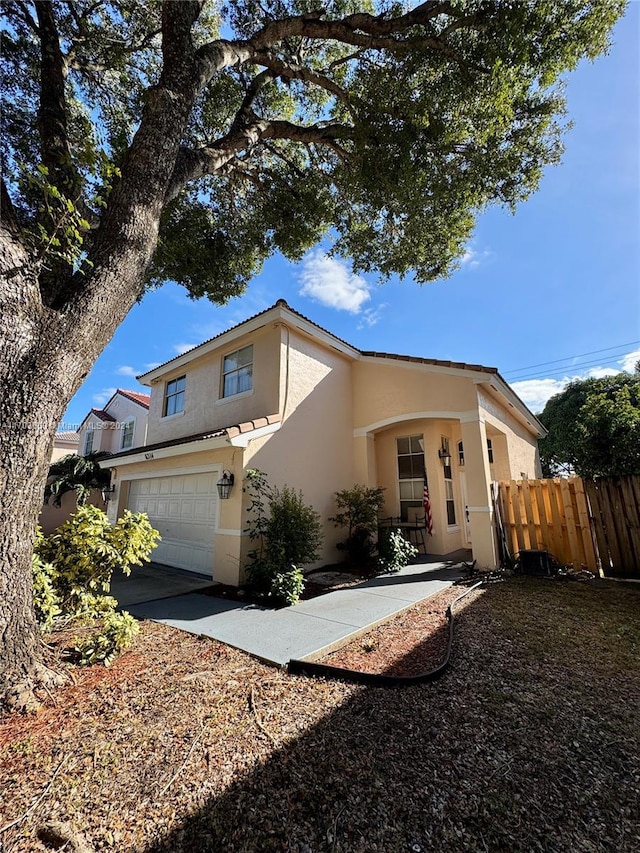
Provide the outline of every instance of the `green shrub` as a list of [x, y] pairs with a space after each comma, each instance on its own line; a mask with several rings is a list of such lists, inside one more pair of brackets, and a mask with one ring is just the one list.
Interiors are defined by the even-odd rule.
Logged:
[[337, 527], [347, 527], [347, 539], [337, 545], [338, 549], [346, 552], [348, 560], [356, 566], [365, 566], [372, 563], [376, 547], [374, 536], [378, 528], [378, 518], [384, 502], [384, 488], [373, 488], [357, 484], [352, 488], [337, 492], [335, 496], [336, 505], [340, 511], [334, 516], [329, 519]]
[[400, 530], [386, 529], [381, 534], [378, 544], [378, 549], [379, 555], [378, 560], [379, 566], [383, 571], [390, 572], [396, 572], [408, 564], [411, 558], [418, 554], [418, 549], [411, 543], [404, 538]]
[[256, 542], [256, 548], [249, 553], [249, 562], [245, 567], [248, 591], [258, 599], [276, 606], [297, 603], [304, 586], [302, 567], [318, 559], [322, 537], [322, 531], [319, 516], [312, 507], [305, 505], [302, 494], [287, 486], [279, 489], [269, 484], [263, 472], [251, 468], [247, 473], [252, 502], [248, 510], [250, 517], [248, 531], [250, 538]]
[[110, 662], [116, 654], [128, 645], [139, 628], [129, 613], [116, 613], [117, 600], [108, 595], [113, 572], [119, 570], [129, 576], [132, 567], [147, 561], [160, 536], [144, 514], [135, 514], [127, 510], [114, 526], [110, 524], [105, 513], [94, 506], [88, 505], [78, 509], [73, 516], [46, 539], [39, 533], [36, 539], [33, 562], [34, 582], [34, 605], [41, 630], [48, 631], [59, 621], [87, 623], [101, 618], [102, 624], [97, 633], [79, 643], [76, 648], [81, 663]]

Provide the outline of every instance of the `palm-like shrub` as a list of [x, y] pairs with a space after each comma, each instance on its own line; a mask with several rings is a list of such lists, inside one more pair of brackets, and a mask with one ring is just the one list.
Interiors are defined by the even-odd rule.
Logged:
[[78, 506], [84, 506], [87, 502], [93, 489], [101, 489], [108, 488], [110, 484], [110, 471], [100, 468], [99, 461], [110, 454], [103, 452], [96, 452], [84, 457], [74, 454], [69, 454], [58, 459], [50, 466], [48, 480], [45, 490], [45, 503], [52, 499], [55, 506], [60, 507], [63, 495], [70, 491], [75, 491]]

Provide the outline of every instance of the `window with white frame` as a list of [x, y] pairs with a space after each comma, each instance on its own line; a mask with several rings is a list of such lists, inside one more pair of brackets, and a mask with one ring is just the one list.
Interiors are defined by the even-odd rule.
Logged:
[[407, 521], [409, 508], [414, 507], [423, 508], [423, 495], [425, 475], [424, 442], [422, 435], [396, 437], [400, 507], [400, 516], [403, 521]]
[[133, 447], [135, 424], [135, 418], [131, 417], [123, 423], [122, 431], [121, 448], [122, 450], [129, 449]]
[[[448, 526], [452, 526], [456, 524], [455, 502], [454, 498], [452, 470], [450, 462], [443, 466], [445, 491], [447, 522]], [[441, 447], [449, 454], [449, 439], [445, 437], [441, 437]], [[449, 460], [452, 458], [449, 456]]]
[[186, 376], [182, 376], [174, 380], [167, 382], [165, 390], [165, 395], [163, 416], [166, 417], [184, 412], [185, 400]]
[[86, 456], [92, 453], [94, 444], [94, 429], [88, 429], [85, 436], [84, 455]]
[[253, 358], [253, 345], [248, 345], [224, 357], [222, 375], [222, 397], [230, 397], [252, 389]]

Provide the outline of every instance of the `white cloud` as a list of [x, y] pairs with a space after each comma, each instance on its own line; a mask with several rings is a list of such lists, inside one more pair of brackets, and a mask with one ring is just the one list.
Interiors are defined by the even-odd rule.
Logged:
[[117, 374], [133, 378], [135, 378], [140, 372], [131, 366], [127, 365], [123, 365], [116, 370]]
[[489, 250], [479, 251], [470, 246], [466, 246], [463, 254], [459, 261], [461, 268], [476, 268], [481, 264], [483, 260], [490, 256]]
[[104, 406], [117, 390], [114, 386], [110, 388], [106, 388], [99, 392], [93, 395], [92, 399], [94, 403], [98, 406]]
[[302, 286], [298, 292], [302, 295], [307, 296], [326, 306], [359, 314], [363, 305], [371, 298], [369, 285], [364, 278], [350, 272], [345, 262], [327, 256], [317, 250], [308, 254], [303, 260], [299, 276]]
[[179, 343], [172, 346], [176, 354], [180, 355], [194, 348], [198, 344], [190, 343]]
[[636, 362], [640, 360], [640, 349], [636, 349], [623, 357], [619, 362], [623, 370], [630, 373], [634, 373], [635, 367]]
[[569, 382], [591, 378], [602, 378], [615, 375], [622, 371], [633, 373], [636, 363], [640, 357], [640, 350], [636, 350], [621, 357], [616, 363], [621, 367], [601, 366], [596, 366], [582, 372], [559, 379], [549, 378], [541, 378], [510, 382], [511, 387], [533, 412], [541, 412], [547, 401], [554, 395], [562, 392]]
[[160, 366], [161, 362], [152, 362], [145, 364], [145, 370], [149, 371], [152, 370], [157, 367]]
[[370, 328], [374, 326], [382, 319], [384, 311], [388, 306], [388, 303], [383, 303], [376, 307], [365, 309], [361, 319], [357, 326], [359, 330], [366, 328]]

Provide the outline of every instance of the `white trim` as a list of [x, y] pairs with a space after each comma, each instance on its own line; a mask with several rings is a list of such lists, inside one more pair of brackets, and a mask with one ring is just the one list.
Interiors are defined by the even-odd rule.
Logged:
[[102, 468], [110, 468], [123, 466], [178, 456], [194, 452], [202, 452], [227, 448], [231, 443], [226, 435], [221, 437], [217, 437], [195, 441], [183, 444], [149, 450], [143, 447], [136, 453], [126, 457], [113, 458], [99, 461]]
[[493, 508], [489, 506], [467, 506], [466, 508], [468, 512], [481, 513], [493, 513]]
[[228, 439], [229, 444], [234, 447], [247, 448], [251, 441], [273, 433], [279, 430], [282, 425], [282, 421], [276, 423], [267, 425], [253, 430], [249, 432], [243, 433]]
[[216, 528], [215, 532], [218, 535], [236, 536], [237, 537], [248, 536], [248, 534], [243, 531], [239, 529], [234, 529]]
[[369, 433], [395, 424], [399, 424], [405, 421], [411, 420], [430, 419], [454, 420], [462, 422], [476, 421], [480, 420], [480, 416], [477, 410], [465, 411], [467, 412], [445, 411], [426, 411], [402, 413], [370, 424], [364, 427], [354, 429], [353, 434], [354, 438], [366, 436]]
[[182, 411], [169, 415], [162, 415], [158, 421], [163, 422], [171, 420], [182, 417], [186, 414], [184, 408]]
[[218, 462], [205, 465], [193, 466], [189, 466], [178, 468], [165, 468], [149, 470], [144, 472], [140, 472], [130, 473], [122, 477], [117, 478], [120, 485], [126, 482], [141, 479], [152, 479], [157, 477], [174, 476], [202, 473], [210, 473], [215, 472], [221, 474], [224, 466], [222, 462]]
[[456, 525], [448, 525], [446, 526], [446, 530], [447, 534], [451, 534], [459, 532], [461, 528], [458, 524], [454, 524]]

